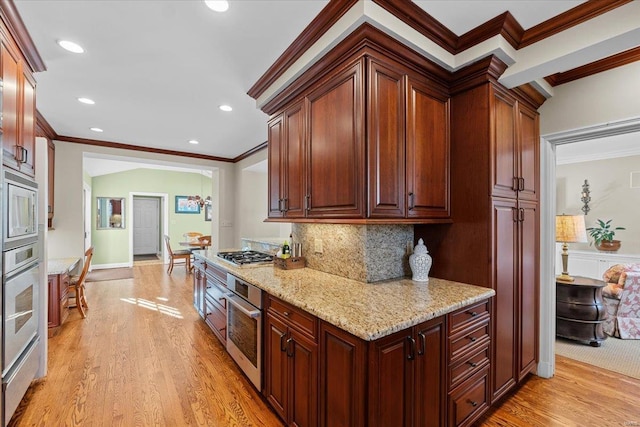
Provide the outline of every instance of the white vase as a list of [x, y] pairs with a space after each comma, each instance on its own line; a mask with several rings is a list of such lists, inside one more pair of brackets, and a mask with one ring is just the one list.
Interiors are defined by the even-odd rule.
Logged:
[[421, 237], [414, 249], [414, 253], [409, 258], [409, 263], [413, 274], [412, 279], [413, 281], [424, 282], [428, 282], [429, 278], [428, 277], [429, 272], [432, 265], [432, 259], [428, 252], [427, 248], [424, 244]]

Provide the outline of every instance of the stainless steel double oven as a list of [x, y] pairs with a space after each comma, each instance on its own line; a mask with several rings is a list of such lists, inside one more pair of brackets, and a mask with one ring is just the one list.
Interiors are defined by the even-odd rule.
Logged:
[[38, 370], [40, 360], [38, 328], [41, 310], [39, 306], [40, 280], [40, 246], [37, 219], [37, 183], [6, 170], [2, 175], [2, 305], [2, 416], [4, 425], [7, 425], [19, 403]]

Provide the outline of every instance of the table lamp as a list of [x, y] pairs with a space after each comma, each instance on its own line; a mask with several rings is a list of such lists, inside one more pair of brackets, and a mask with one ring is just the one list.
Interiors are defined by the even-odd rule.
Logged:
[[563, 215], [556, 215], [556, 242], [560, 242], [563, 243], [562, 250], [562, 262], [563, 270], [561, 275], [556, 278], [559, 280], [573, 282], [575, 279], [568, 274], [568, 247], [567, 243], [584, 242], [588, 242], [585, 227], [584, 215]]

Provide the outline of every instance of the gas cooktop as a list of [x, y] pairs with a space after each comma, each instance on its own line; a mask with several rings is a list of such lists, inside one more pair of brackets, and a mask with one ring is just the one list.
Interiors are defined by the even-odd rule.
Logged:
[[225, 260], [237, 265], [241, 266], [251, 264], [268, 264], [273, 262], [273, 256], [268, 254], [256, 251], [250, 250], [246, 250], [244, 251], [239, 251], [221, 252], [217, 253], [217, 256]]

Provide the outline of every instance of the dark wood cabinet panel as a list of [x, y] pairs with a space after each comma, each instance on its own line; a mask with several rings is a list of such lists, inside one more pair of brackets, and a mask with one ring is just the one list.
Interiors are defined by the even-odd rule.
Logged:
[[320, 366], [319, 425], [325, 427], [362, 427], [366, 425], [366, 387], [367, 347], [364, 341], [352, 335], [325, 322], [321, 322], [320, 328], [319, 357]]
[[69, 274], [65, 272], [66, 273], [48, 275], [48, 336], [55, 335], [58, 331], [60, 326], [65, 322], [69, 315], [68, 302], [68, 288], [70, 283]]
[[283, 197], [281, 185], [282, 176], [284, 172], [281, 165], [283, 145], [283, 113], [268, 121], [268, 186], [269, 190], [268, 199], [268, 216], [272, 218], [282, 217], [284, 213], [282, 206], [282, 201]]
[[449, 206], [449, 104], [448, 97], [438, 95], [424, 82], [409, 76], [407, 86], [407, 128], [406, 132], [407, 204], [407, 216], [413, 218], [446, 218], [450, 217]]
[[20, 87], [22, 88], [22, 105], [20, 117], [20, 132], [19, 136], [24, 155], [21, 159], [20, 170], [25, 173], [31, 176], [35, 176], [35, 126], [36, 104], [35, 81], [29, 72], [21, 65]]
[[288, 371], [288, 360], [286, 352], [287, 328], [285, 324], [271, 314], [265, 315], [266, 321], [265, 366], [265, 388], [264, 392], [265, 396], [275, 411], [283, 420], [287, 420], [287, 414], [289, 398]]
[[539, 125], [539, 115], [533, 110], [520, 103], [518, 104], [519, 152], [520, 156], [519, 161], [519, 167], [520, 171], [519, 175], [522, 179], [519, 190], [518, 197], [521, 200], [539, 201], [539, 178], [540, 162], [539, 158], [540, 148]]
[[285, 217], [305, 217], [304, 202], [304, 198], [306, 194], [306, 163], [304, 133], [304, 124], [305, 120], [303, 103], [299, 102], [284, 112], [285, 139], [283, 144], [285, 150], [283, 154], [284, 160], [282, 166], [285, 173], [283, 175], [285, 190], [282, 204]]
[[308, 155], [308, 184], [307, 217], [323, 217], [360, 218], [364, 217], [364, 105], [363, 83], [364, 59], [360, 60], [339, 70], [308, 95], [309, 116]]
[[521, 379], [535, 368], [538, 358], [538, 330], [540, 309], [539, 304], [539, 219], [538, 204], [534, 202], [518, 200], [520, 231], [519, 229], [519, 274], [518, 281], [519, 299], [519, 354], [518, 379]]
[[318, 377], [317, 344], [307, 338], [302, 334], [291, 328], [289, 345], [291, 348], [288, 353], [291, 365], [290, 394], [291, 401], [290, 404], [291, 411], [289, 424], [302, 427], [307, 426], [317, 426], [318, 388]]
[[3, 82], [2, 95], [2, 131], [3, 161], [6, 165], [15, 169], [18, 169], [17, 155], [19, 144], [19, 125], [20, 91], [19, 84], [20, 76], [19, 57], [13, 53], [11, 49], [3, 43], [1, 46], [2, 78]]
[[492, 173], [492, 195], [502, 197], [513, 198], [517, 197], [519, 171], [518, 170], [518, 141], [516, 133], [516, 100], [502, 91], [493, 89], [492, 94], [493, 98], [492, 107], [493, 111], [492, 130], [494, 135], [492, 147], [493, 164]]
[[406, 186], [405, 181], [405, 142], [404, 75], [403, 71], [386, 66], [378, 61], [370, 59], [368, 63], [368, 73], [369, 77], [367, 118], [368, 122], [368, 137], [369, 197], [369, 217], [405, 217]]
[[415, 385], [414, 389], [415, 399], [413, 406], [413, 425], [417, 427], [437, 427], [445, 425], [445, 408], [444, 410], [446, 392], [445, 385], [446, 366], [445, 351], [446, 347], [444, 325], [440, 322], [430, 322], [416, 328], [417, 343], [415, 373]]
[[515, 350], [517, 337], [516, 333], [517, 321], [516, 309], [517, 305], [517, 262], [518, 252], [517, 241], [518, 225], [517, 221], [518, 217], [517, 201], [512, 199], [494, 199], [493, 207], [494, 287], [496, 291], [493, 318], [494, 332], [492, 338], [494, 350], [493, 371], [493, 399], [499, 398], [515, 384], [517, 354]]

